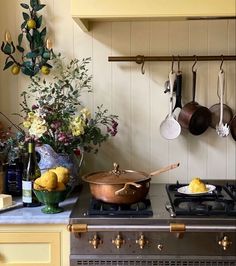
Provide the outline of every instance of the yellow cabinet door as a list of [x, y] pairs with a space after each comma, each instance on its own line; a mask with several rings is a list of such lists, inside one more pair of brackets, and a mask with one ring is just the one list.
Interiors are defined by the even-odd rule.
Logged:
[[61, 265], [60, 258], [60, 233], [58, 232], [1, 232], [0, 235], [0, 265], [3, 266], [57, 266]]

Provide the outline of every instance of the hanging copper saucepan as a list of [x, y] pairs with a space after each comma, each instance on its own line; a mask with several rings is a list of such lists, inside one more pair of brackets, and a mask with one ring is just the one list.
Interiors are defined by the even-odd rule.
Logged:
[[89, 183], [91, 195], [95, 198], [101, 200], [108, 203], [117, 204], [132, 204], [138, 202], [142, 200], [146, 197], [150, 187], [150, 181], [152, 176], [156, 176], [162, 173], [178, 167], [180, 163], [170, 165], [149, 174], [144, 172], [129, 170], [120, 170], [118, 164], [114, 162], [114, 169], [110, 171], [103, 171], [91, 173], [84, 176], [82, 178], [85, 182]]
[[182, 108], [178, 118], [178, 121], [182, 127], [188, 129], [191, 134], [195, 135], [199, 135], [205, 132], [209, 126], [211, 122], [211, 113], [209, 109], [201, 105], [195, 101], [196, 85], [196, 70], [194, 70], [194, 67], [196, 63], [196, 60], [193, 66], [192, 65], [193, 83], [193, 89], [192, 87], [193, 93], [192, 91], [193, 95], [192, 101], [184, 105], [184, 107]]

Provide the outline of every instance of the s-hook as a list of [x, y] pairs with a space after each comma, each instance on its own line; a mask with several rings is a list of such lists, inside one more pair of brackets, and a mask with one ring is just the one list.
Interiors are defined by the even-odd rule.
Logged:
[[180, 73], [181, 72], [180, 67], [180, 56], [178, 54], [178, 73]]
[[221, 61], [220, 68], [221, 74], [223, 72], [223, 68], [222, 68], [224, 61], [224, 57], [225, 56], [221, 55]]
[[174, 56], [172, 54], [172, 59], [171, 68], [171, 72], [173, 75], [174, 71], [174, 65], [175, 61], [174, 60]]
[[196, 68], [195, 70], [194, 68], [197, 62], [197, 57], [198, 56], [194, 55], [195, 60], [192, 67], [192, 72], [196, 72]]
[[142, 64], [141, 67], [141, 73], [144, 74], [145, 74], [145, 71], [144, 66], [145, 60], [144, 56], [141, 55], [137, 55], [139, 56], [136, 56], [136, 63], [138, 64]]

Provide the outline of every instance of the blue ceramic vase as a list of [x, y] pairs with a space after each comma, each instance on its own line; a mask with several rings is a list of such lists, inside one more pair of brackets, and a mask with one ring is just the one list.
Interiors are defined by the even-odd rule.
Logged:
[[70, 171], [71, 177], [69, 183], [69, 184], [72, 188], [80, 184], [79, 175], [79, 173], [83, 159], [83, 152], [81, 155], [79, 159], [73, 154], [70, 154], [56, 153], [51, 146], [47, 144], [42, 144], [44, 145], [38, 146], [36, 148], [36, 152], [40, 155], [40, 159], [38, 163], [41, 173], [45, 172], [47, 169], [54, 168], [61, 166], [68, 168]]

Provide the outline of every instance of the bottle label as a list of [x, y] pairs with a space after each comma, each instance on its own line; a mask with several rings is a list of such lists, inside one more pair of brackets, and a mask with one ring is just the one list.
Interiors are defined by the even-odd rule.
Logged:
[[22, 181], [22, 201], [25, 203], [32, 203], [32, 182], [30, 181]]

